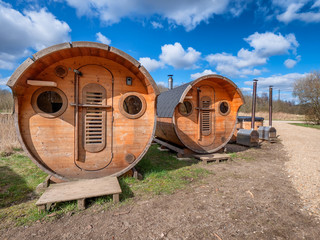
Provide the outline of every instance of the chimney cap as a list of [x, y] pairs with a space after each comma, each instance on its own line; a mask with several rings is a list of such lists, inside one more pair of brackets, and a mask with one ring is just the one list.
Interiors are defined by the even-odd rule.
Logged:
[[174, 75], [172, 74], [167, 75], [170, 77], [171, 77]]

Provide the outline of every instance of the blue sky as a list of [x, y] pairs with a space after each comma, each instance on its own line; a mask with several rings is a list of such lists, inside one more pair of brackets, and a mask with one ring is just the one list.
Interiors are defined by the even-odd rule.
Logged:
[[250, 93], [253, 78], [258, 79], [258, 92], [266, 92], [269, 85], [274, 85], [276, 91], [280, 88], [282, 99], [291, 100], [292, 83], [311, 71], [320, 70], [320, 0], [274, 0], [270, 1], [216, 0], [164, 0], [160, 1], [152, 0], [26, 0], [6, 1], [0, 0], [0, 87], [4, 88], [7, 80], [20, 63], [37, 51], [54, 44], [69, 41], [93, 41], [102, 42], [123, 50], [141, 62], [149, 71], [157, 83], [167, 84], [167, 74], [174, 74], [174, 85], [188, 82], [204, 74], [215, 73], [231, 78], [245, 93]]

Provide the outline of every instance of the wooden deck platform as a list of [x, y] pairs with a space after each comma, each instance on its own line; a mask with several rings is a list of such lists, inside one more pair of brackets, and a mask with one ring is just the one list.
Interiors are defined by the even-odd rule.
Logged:
[[186, 160], [190, 160], [191, 157], [196, 158], [203, 161], [203, 163], [207, 164], [209, 162], [214, 162], [218, 163], [223, 161], [227, 161], [231, 159], [229, 155], [225, 153], [218, 153], [204, 154], [200, 154], [192, 152], [189, 149], [188, 153], [186, 149], [182, 149], [169, 143], [156, 138], [154, 138], [154, 141], [161, 145], [161, 146], [169, 149], [173, 151], [177, 152], [177, 159]]
[[78, 209], [85, 209], [85, 199], [89, 198], [109, 195], [113, 195], [113, 200], [115, 203], [119, 202], [119, 195], [122, 191], [119, 184], [117, 177], [103, 177], [105, 178], [92, 179], [88, 179], [68, 182], [53, 184], [49, 186], [36, 203], [38, 207], [39, 211], [49, 210], [51, 205], [54, 203], [74, 200], [78, 200]]
[[206, 163], [211, 162], [213, 161], [217, 163], [224, 161], [229, 161], [231, 159], [229, 155], [225, 153], [214, 153], [212, 154], [195, 154], [194, 157], [203, 161], [203, 163], [208, 164]]

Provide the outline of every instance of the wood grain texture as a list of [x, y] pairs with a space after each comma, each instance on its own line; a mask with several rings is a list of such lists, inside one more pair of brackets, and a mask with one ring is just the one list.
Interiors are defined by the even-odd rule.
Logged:
[[[21, 74], [13, 89], [14, 94], [17, 100], [17, 129], [21, 135], [21, 140], [24, 144], [26, 150], [32, 156], [34, 161], [49, 173], [61, 179], [69, 179], [96, 178], [106, 176], [118, 176], [129, 170], [140, 161], [150, 145], [154, 135], [156, 118], [155, 113], [155, 106], [156, 92], [146, 77], [139, 69], [122, 57], [116, 58], [116, 53], [109, 53], [105, 48], [73, 47], [53, 52], [38, 59]], [[105, 147], [101, 150], [94, 152], [87, 151], [84, 146], [84, 117], [88, 108], [83, 100], [82, 89], [89, 84], [100, 84], [106, 91], [106, 97], [102, 105], [106, 107], [102, 111], [105, 116]], [[55, 81], [59, 89], [67, 96], [68, 108], [59, 116], [51, 119], [41, 116], [35, 112], [30, 104], [33, 93], [41, 87], [28, 85], [26, 79], [38, 79], [42, 81]], [[143, 115], [136, 119], [130, 119], [121, 114], [118, 103], [122, 95], [128, 92], [136, 92], [145, 99], [146, 109]], [[74, 102], [75, 98], [74, 83], [74, 68], [84, 73], [79, 78], [79, 134], [75, 134], [75, 125]], [[55, 68], [60, 65], [65, 66], [68, 70], [67, 75], [63, 78], [55, 76]], [[78, 152], [80, 161], [75, 161], [75, 136], [79, 137], [79, 147]], [[132, 154], [136, 159], [130, 164], [125, 160], [126, 154]], [[132, 77], [132, 86], [126, 85], [126, 77]]]
[[54, 184], [50, 185], [47, 189], [42, 195], [36, 203], [36, 205], [41, 205], [51, 203], [68, 201], [95, 197], [113, 194], [118, 194], [122, 192], [118, 181], [116, 177], [103, 177], [105, 178], [93, 179], [81, 180], [62, 183]]
[[[177, 106], [172, 119], [158, 118], [156, 136], [163, 140], [174, 143], [180, 146], [184, 146], [195, 152], [202, 153], [211, 153], [217, 151], [227, 144], [227, 143], [233, 135], [236, 125], [236, 120], [238, 109], [243, 103], [242, 95], [238, 92], [236, 85], [232, 83], [227, 79], [220, 76], [210, 75], [212, 76], [205, 76], [191, 83], [192, 87], [185, 95], [185, 99], [191, 102], [194, 108], [192, 112], [189, 116], [185, 116], [180, 113]], [[201, 119], [203, 111], [196, 108], [199, 104], [198, 99], [202, 100], [203, 96], [211, 99], [209, 118], [210, 118], [210, 127], [211, 131], [207, 131], [205, 134], [201, 134]], [[229, 113], [225, 115], [220, 112], [219, 106], [222, 101], [227, 102], [230, 107]], [[201, 90], [198, 97], [197, 88]]]

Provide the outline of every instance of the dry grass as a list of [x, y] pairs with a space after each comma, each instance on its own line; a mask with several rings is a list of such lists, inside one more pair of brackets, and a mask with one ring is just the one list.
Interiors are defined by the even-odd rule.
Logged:
[[[273, 120], [277, 120], [292, 121], [303, 121], [305, 120], [305, 116], [303, 115], [293, 114], [280, 112], [276, 112], [274, 113], [273, 114]], [[267, 112], [257, 112], [256, 115], [258, 117], [262, 117], [266, 120], [270, 119], [269, 118], [269, 113]], [[248, 116], [252, 115], [249, 113], [245, 113], [241, 112], [240, 111], [239, 116]]]
[[9, 114], [0, 114], [0, 153], [12, 153], [14, 148], [19, 148], [21, 147], [17, 137], [16, 132], [14, 125], [13, 115]]

